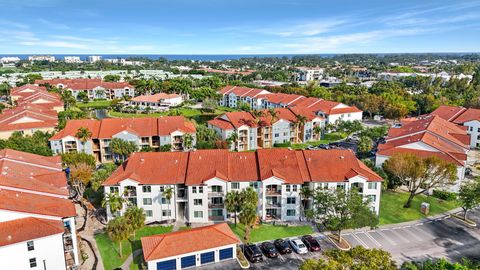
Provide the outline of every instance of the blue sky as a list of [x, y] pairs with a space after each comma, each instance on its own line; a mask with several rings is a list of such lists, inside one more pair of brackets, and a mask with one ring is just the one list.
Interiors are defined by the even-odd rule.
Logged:
[[0, 0], [0, 54], [37, 54], [41, 53], [72, 54], [242, 54], [365, 53], [420, 52], [480, 52], [480, 1], [458, 0], [439, 1], [427, 0], [382, 0], [366, 1], [342, 0], [331, 1], [315, 0], [137, 0]]

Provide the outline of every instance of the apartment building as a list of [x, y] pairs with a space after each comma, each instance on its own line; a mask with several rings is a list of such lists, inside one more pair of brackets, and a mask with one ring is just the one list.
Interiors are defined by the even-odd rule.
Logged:
[[41, 106], [46, 109], [50, 109], [55, 111], [60, 112], [64, 110], [64, 104], [61, 98], [58, 94], [48, 92], [45, 87], [35, 85], [27, 84], [19, 87], [15, 87], [10, 90], [10, 98], [13, 103], [19, 105], [32, 105]]
[[28, 59], [30, 61], [40, 61], [55, 62], [55, 58], [54, 56], [46, 55], [36, 55], [34, 56], [29, 56]]
[[298, 81], [312, 81], [316, 80], [317, 81], [322, 79], [324, 75], [324, 70], [323, 68], [315, 67], [297, 67], [297, 72], [295, 76], [295, 80]]
[[88, 62], [93, 63], [98, 62], [102, 60], [102, 56], [88, 56]]
[[317, 98], [308, 98], [300, 95], [279, 93], [272, 93], [263, 89], [250, 88], [234, 86], [227, 86], [222, 89], [218, 93], [223, 96], [219, 103], [222, 106], [236, 108], [240, 102], [248, 103], [251, 108], [255, 110], [277, 108], [298, 108], [302, 107], [307, 109], [317, 115], [326, 119], [326, 123], [334, 123], [337, 121], [345, 121], [362, 120], [363, 112], [354, 106], [349, 106], [342, 103], [324, 100]]
[[157, 110], [164, 111], [169, 110], [169, 108], [174, 106], [178, 106], [183, 102], [183, 98], [181, 95], [177, 94], [158, 93], [153, 95], [146, 95], [138, 96], [133, 98], [129, 101], [129, 105], [132, 106], [137, 107], [143, 110], [149, 108], [152, 110]]
[[[372, 210], [378, 213], [380, 204], [381, 178], [354, 156], [350, 150], [314, 150], [262, 149], [255, 152], [231, 152], [223, 150], [201, 150], [189, 152], [167, 152], [135, 153], [103, 183], [106, 194], [113, 192], [126, 195], [129, 203], [125, 204], [120, 214], [124, 212], [129, 205], [136, 205], [144, 209], [147, 217], [147, 222], [162, 222], [178, 220], [194, 223], [201, 223], [225, 221], [231, 214], [226, 211], [224, 203], [226, 194], [231, 191], [240, 191], [251, 186], [259, 195], [258, 214], [264, 221], [292, 221], [299, 220], [301, 213], [301, 198], [299, 193], [302, 187], [317, 188], [344, 188], [348, 190], [354, 187], [371, 201]], [[167, 200], [163, 193], [170, 188], [174, 191], [172, 200]], [[109, 218], [113, 216], [107, 209]], [[311, 201], [307, 204], [311, 207]]]
[[380, 167], [388, 158], [397, 153], [409, 153], [414, 154], [420, 157], [426, 157], [435, 156], [452, 163], [456, 165], [457, 169], [457, 180], [456, 184], [447, 188], [452, 191], [458, 191], [462, 182], [465, 177], [465, 171], [467, 164], [467, 156], [469, 149], [470, 138], [465, 129], [444, 119], [437, 115], [427, 115], [411, 119], [406, 119], [390, 128], [384, 144], [379, 144], [376, 156], [376, 166]]
[[78, 249], [75, 220], [76, 214], [74, 204], [69, 198], [69, 193], [65, 174], [62, 170], [60, 157], [47, 157], [11, 150], [5, 149], [0, 151], [0, 269], [78, 269], [79, 263]]
[[64, 58], [64, 62], [67, 63], [82, 63], [82, 61], [79, 56], [65, 56]]
[[[230, 145], [232, 150], [244, 151], [262, 148], [270, 148], [279, 143], [299, 143], [316, 140], [320, 140], [320, 134], [315, 132], [315, 127], [323, 128], [325, 124], [324, 118], [313, 114], [309, 111], [298, 109], [277, 108], [273, 109], [274, 115], [268, 110], [262, 110], [260, 116], [256, 116], [249, 112], [229, 112], [219, 116], [212, 120], [208, 121], [208, 126], [216, 131], [222, 140], [226, 140], [230, 138], [234, 132], [237, 134], [237, 140]], [[305, 116], [305, 122], [299, 122], [298, 116]]]
[[436, 115], [448, 121], [463, 127], [466, 127], [467, 134], [471, 135], [469, 145], [472, 149], [480, 147], [480, 109], [467, 108], [456, 106], [450, 106], [442, 105], [430, 114]]
[[[182, 116], [166, 116], [156, 118], [152, 117], [138, 118], [108, 118], [101, 120], [86, 119], [80, 120], [71, 120], [67, 122], [66, 127], [50, 138], [50, 144], [52, 151], [56, 154], [71, 152], [83, 152], [94, 155], [98, 163], [112, 162], [114, 157], [112, 155], [109, 144], [113, 138], [117, 138], [133, 142], [137, 145], [139, 149], [146, 147], [157, 149], [165, 145], [170, 145], [172, 151], [182, 151], [187, 148], [184, 143], [184, 134], [190, 134], [193, 138], [193, 145], [195, 145], [195, 135], [196, 129], [193, 123], [189, 122]], [[84, 143], [76, 137], [76, 134], [81, 127], [87, 128], [92, 134], [91, 138]]]
[[70, 91], [74, 97], [78, 99], [79, 92], [85, 92], [90, 100], [95, 99], [120, 99], [126, 96], [130, 97], [134, 97], [135, 89], [132, 85], [127, 82], [106, 82], [101, 79], [51, 79], [47, 80], [36, 80], [34, 84], [41, 85], [47, 84], [58, 87], [60, 89], [65, 89]]

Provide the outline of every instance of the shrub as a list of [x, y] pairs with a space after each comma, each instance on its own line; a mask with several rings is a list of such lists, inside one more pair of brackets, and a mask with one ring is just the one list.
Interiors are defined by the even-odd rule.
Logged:
[[451, 201], [456, 200], [457, 196], [457, 194], [455, 193], [441, 190], [435, 189], [433, 192], [432, 196], [436, 198], [448, 201]]
[[291, 143], [289, 142], [286, 142], [282, 143], [276, 143], [275, 142], [274, 147], [290, 147], [291, 145]]

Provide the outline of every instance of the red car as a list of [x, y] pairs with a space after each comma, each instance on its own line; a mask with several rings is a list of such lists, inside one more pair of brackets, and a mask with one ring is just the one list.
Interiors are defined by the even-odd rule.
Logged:
[[307, 249], [312, 252], [319, 251], [321, 250], [320, 244], [318, 242], [313, 236], [309, 235], [305, 235], [301, 237], [302, 242], [306, 245]]

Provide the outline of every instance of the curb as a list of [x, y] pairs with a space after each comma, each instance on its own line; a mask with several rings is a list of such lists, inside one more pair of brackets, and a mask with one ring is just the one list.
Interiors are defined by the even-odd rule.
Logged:
[[344, 239], [344, 242], [350, 247], [346, 248], [343, 248], [338, 245], [331, 237], [330, 235], [326, 235], [326, 236], [333, 245], [338, 249], [343, 251], [347, 251], [351, 249], [352, 248], [350, 244], [347, 240]]
[[[461, 217], [456, 214], [453, 214], [450, 216], [461, 222], [467, 226], [471, 227], [472, 228], [476, 228], [477, 226], [477, 224], [476, 223], [472, 221], [467, 219], [468, 220], [465, 220]], [[469, 221], [471, 222], [468, 222]]]

